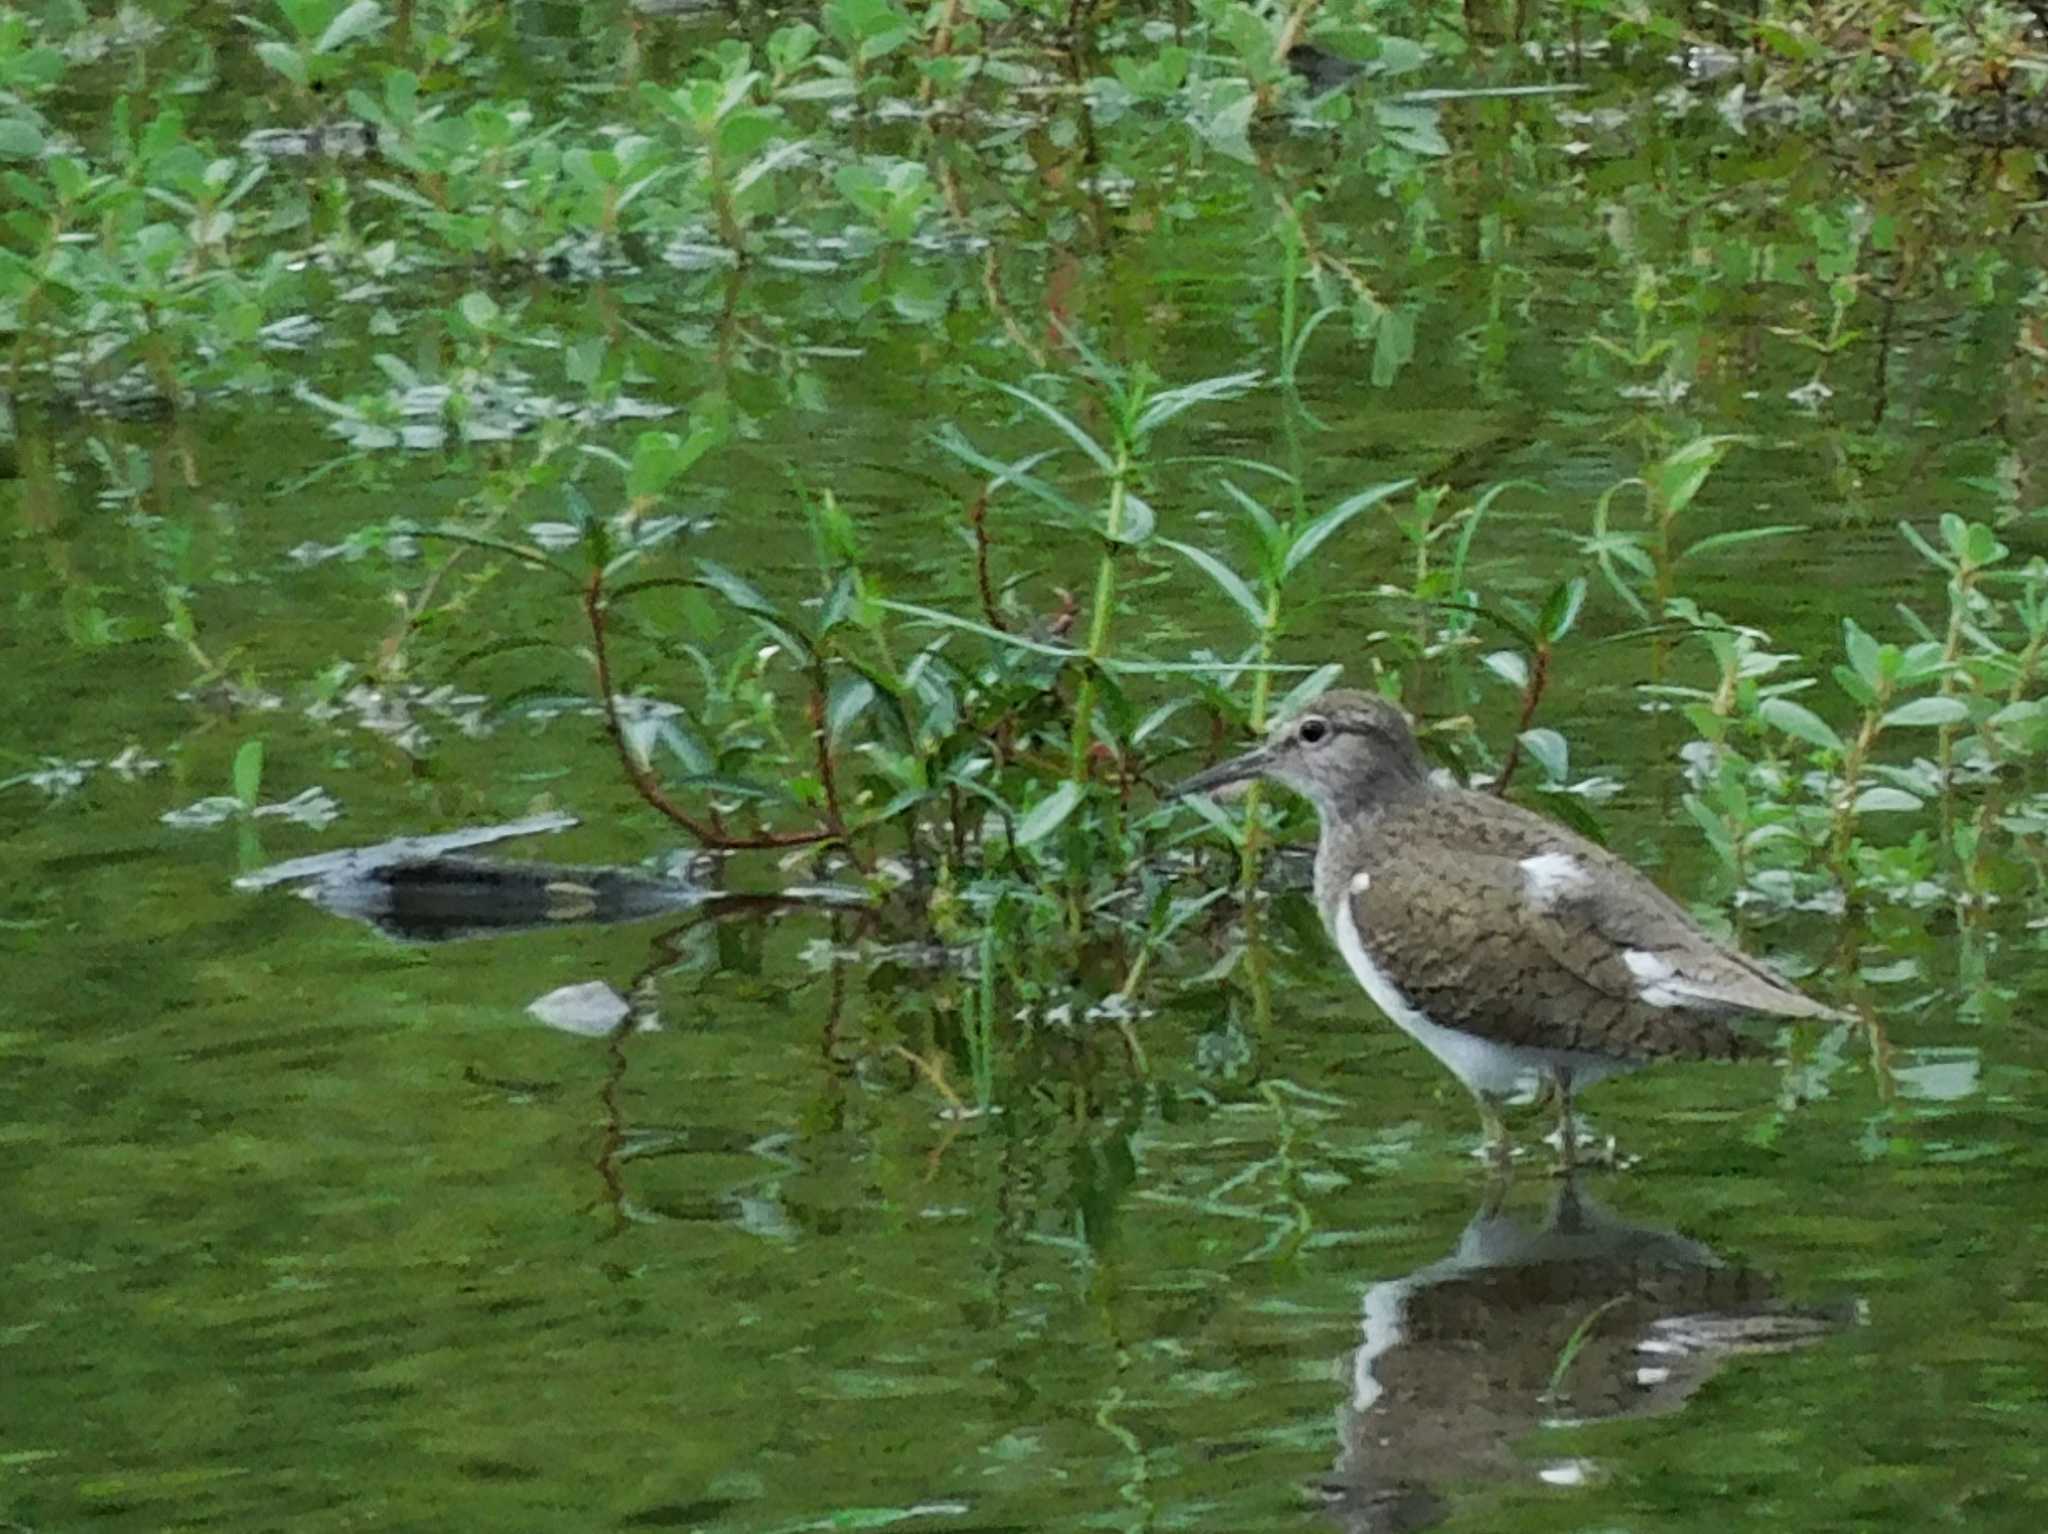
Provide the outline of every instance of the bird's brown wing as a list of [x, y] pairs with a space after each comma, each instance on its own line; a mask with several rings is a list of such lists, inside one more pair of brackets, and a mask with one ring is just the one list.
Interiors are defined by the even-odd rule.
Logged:
[[[1367, 884], [1350, 892], [1352, 918], [1368, 953], [1408, 1000], [1433, 1021], [1495, 1042], [1542, 1048], [1581, 1050], [1628, 1059], [1733, 1058], [1755, 1048], [1725, 1020], [1733, 1012], [1822, 1017], [1827, 1011], [1699, 930], [1685, 913], [1626, 866], [1576, 838], [1515, 857], [1439, 843], [1404, 846], [1401, 856], [1369, 861]], [[1524, 864], [1546, 851], [1585, 861], [1583, 882], [1560, 877], [1546, 890]]]
[[[1455, 813], [1435, 820], [1435, 837], [1447, 852], [1498, 859], [1515, 865], [1512, 870], [1492, 869], [1490, 876], [1506, 884], [1519, 880], [1525, 900], [1549, 908], [1560, 924], [1574, 931], [1583, 929], [1589, 941], [1569, 945], [1573, 954], [1619, 950], [1639, 995], [1647, 990], [1658, 1007], [1726, 1013], [1751, 1013], [1792, 1018], [1841, 1019], [1847, 1015], [1813, 1001], [1760, 962], [1703, 930], [1688, 912], [1631, 864], [1553, 821], [1496, 796], [1458, 792]], [[1547, 870], [1547, 878], [1531, 871], [1532, 861]], [[1561, 875], [1565, 868], [1576, 870], [1576, 878]]]

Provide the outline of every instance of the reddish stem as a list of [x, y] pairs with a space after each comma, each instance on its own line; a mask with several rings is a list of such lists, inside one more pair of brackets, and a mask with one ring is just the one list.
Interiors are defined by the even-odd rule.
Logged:
[[826, 690], [821, 663], [813, 668], [809, 713], [814, 740], [818, 773], [825, 801], [827, 824], [832, 836], [843, 836], [845, 828], [841, 812], [834, 766], [829, 747], [825, 710]]
[[1001, 616], [997, 606], [990, 573], [989, 558], [991, 546], [986, 523], [989, 495], [986, 490], [970, 507], [969, 520], [976, 544], [976, 580], [985, 617], [990, 626], [1002, 632], [1008, 632], [1008, 626]]
[[1530, 676], [1525, 688], [1516, 732], [1500, 775], [1492, 790], [1497, 796], [1504, 795], [1519, 764], [1522, 735], [1529, 727], [1546, 687], [1550, 656], [1548, 643], [1539, 645], [1533, 654]]
[[627, 742], [613, 690], [606, 638], [606, 609], [602, 570], [594, 570], [587, 584], [583, 604], [593, 643], [597, 684], [606, 728], [621, 764], [635, 790], [646, 803], [712, 849], [743, 850], [801, 846], [832, 840], [843, 834], [834, 810], [833, 828], [800, 832], [770, 832], [744, 838], [727, 834], [717, 817], [707, 822], [690, 815], [663, 793], [650, 768], [639, 760]]

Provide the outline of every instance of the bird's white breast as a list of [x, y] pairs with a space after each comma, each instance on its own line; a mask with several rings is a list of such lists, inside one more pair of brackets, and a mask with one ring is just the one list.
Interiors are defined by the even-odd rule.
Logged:
[[1504, 1046], [1434, 1023], [1413, 1005], [1369, 953], [1355, 920], [1353, 900], [1346, 898], [1336, 904], [1332, 934], [1351, 972], [1373, 1002], [1393, 1022], [1423, 1046], [1472, 1090], [1500, 1096], [1513, 1093], [1540, 1065], [1531, 1052]]

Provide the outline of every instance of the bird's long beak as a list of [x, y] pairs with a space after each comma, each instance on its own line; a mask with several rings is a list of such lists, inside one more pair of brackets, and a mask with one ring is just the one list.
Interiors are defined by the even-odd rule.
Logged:
[[1247, 783], [1264, 775], [1273, 754], [1271, 746], [1260, 746], [1196, 774], [1174, 786], [1169, 797], [1179, 798], [1202, 793], [1210, 793], [1234, 785]]

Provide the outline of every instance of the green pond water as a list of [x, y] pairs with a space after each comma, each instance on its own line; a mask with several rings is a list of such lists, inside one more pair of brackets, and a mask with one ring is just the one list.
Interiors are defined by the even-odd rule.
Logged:
[[[581, 824], [501, 854], [641, 866], [681, 845], [631, 791], [592, 716], [499, 704], [589, 693], [578, 608], [540, 581], [469, 579], [375, 701], [321, 679], [369, 663], [438, 555], [301, 558], [399, 511], [428, 522], [476, 492], [494, 448], [350, 452], [322, 410], [283, 387], [138, 419], [19, 401], [4, 512], [0, 931], [0, 1526], [10, 1529], [1367, 1530], [2028, 1530], [2048, 1525], [2048, 1059], [2040, 907], [2020, 891], [1987, 914], [1945, 899], [1742, 923], [1745, 939], [1859, 1009], [1864, 1024], [1785, 1035], [1779, 1061], [1665, 1068], [1599, 1087], [1584, 1106], [1625, 1162], [1560, 1184], [1535, 1144], [1509, 1187], [1488, 1185], [1463, 1091], [1356, 994], [1295, 894], [1278, 898], [1266, 1020], [1196, 980], [1216, 950], [1192, 937], [1140, 994], [1141, 1075], [1114, 1035], [1039, 1017], [1005, 1047], [995, 1114], [960, 1122], [897, 1046], [923, 1053], [923, 998], [960, 982], [851, 913], [816, 906], [412, 945], [234, 878], [269, 861], [562, 808]], [[1951, 265], [1828, 366], [1829, 399], [1787, 400], [1816, 366], [1783, 332], [1817, 323], [1802, 256], [1687, 312], [1683, 409], [1624, 396], [1585, 338], [1629, 335], [1636, 266], [1711, 267], [1725, 218], [1797, 246], [1803, 212], [1910, 202], [1881, 140], [1821, 146], [1655, 103], [1673, 80], [1649, 69], [1569, 101], [1447, 107], [1441, 168], [1400, 180], [1367, 123], [1270, 134], [1250, 164], [1142, 112], [1100, 128], [1128, 183], [1104, 198], [1052, 194], [997, 145], [963, 239], [735, 277], [653, 262], [596, 300], [586, 284], [530, 276], [494, 289], [540, 332], [572, 336], [609, 302], [640, 335], [633, 396], [680, 409], [717, 385], [746, 417], [670, 508], [701, 521], [672, 558], [715, 557], [780, 598], [816, 589], [798, 486], [835, 493], [897, 599], [972, 611], [967, 476], [931, 442], [944, 421], [1016, 454], [1058, 444], [987, 385], [1031, 380], [1058, 309], [1108, 354], [1178, 381], [1275, 363], [1280, 309], [1272, 197], [1318, 195], [1317, 221], [1416, 322], [1414, 357], [1382, 388], [1340, 316], [1305, 349], [1298, 395], [1267, 385], [1176, 425], [1154, 500], [1173, 537], [1230, 548], [1221, 459], [1257, 457], [1298, 474], [1310, 507], [1411, 474], [1470, 493], [1512, 479], [1472, 551], [1477, 585], [1533, 601], [1573, 570], [1596, 496], [1641, 463], [1629, 432], [1649, 415], [1746, 437], [1688, 514], [1687, 536], [1784, 523], [1799, 531], [1701, 559], [1684, 593], [1806, 657], [1833, 658], [1843, 615], [1895, 635], [1894, 603], [1936, 611], [1939, 591], [1893, 523], [1994, 517], [2021, 556], [2044, 540], [2000, 488], [2039, 446], [2008, 364], [2043, 267], [2032, 204], [1928, 257]], [[1642, 709], [1650, 648], [1596, 579], [1582, 647], [1561, 663], [1542, 713], [1619, 792], [1597, 808], [1611, 843], [1703, 912], [1728, 912], [1731, 891], [1677, 800], [1684, 732]], [[1411, 555], [1378, 512], [1331, 542], [1291, 613], [1279, 658], [1373, 674]], [[321, 341], [275, 366], [331, 399], [382, 387], [371, 353], [429, 360], [465, 276], [438, 272], [354, 302], [311, 283]], [[1131, 558], [1117, 624], [1156, 658], [1236, 649], [1243, 625], [1179, 560]], [[593, 979], [638, 992], [662, 1027], [611, 1040], [543, 1028], [528, 1003]], [[1043, 611], [1091, 579], [1093, 549], [1002, 518], [997, 548]], [[324, 789], [338, 819], [163, 820], [231, 787], [237, 751], [263, 739], [263, 802]], [[2014, 174], [1985, 150], [1916, 151], [1914, 196]], [[161, 632], [166, 584], [184, 592], [217, 677]], [[803, 858], [744, 853], [730, 871], [748, 889], [811, 878]], [[523, 60], [550, 89], [592, 64], [567, 45]], [[1517, 700], [1505, 687], [1474, 698], [1480, 728], [1510, 736]], [[641, 653], [630, 680], [685, 692], [680, 663]], [[264, 122], [255, 105], [213, 102], [221, 144]], [[106, 99], [83, 87], [67, 108], [82, 135]]]

